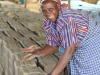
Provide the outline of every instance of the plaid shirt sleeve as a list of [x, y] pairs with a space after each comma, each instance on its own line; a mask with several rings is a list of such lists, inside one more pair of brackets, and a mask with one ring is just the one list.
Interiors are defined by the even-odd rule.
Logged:
[[72, 45], [73, 44], [77, 44], [77, 45], [83, 40], [85, 36], [88, 31], [88, 26], [87, 28], [88, 24], [88, 19], [79, 17], [77, 19], [75, 16], [75, 18], [72, 16], [71, 16], [64, 18], [60, 19], [59, 23], [60, 21], [60, 26], [62, 23], [63, 27], [61, 27], [60, 36], [62, 42], [61, 43], [62, 47], [67, 48], [67, 47]]
[[49, 22], [51, 21], [48, 21], [46, 18], [43, 24], [43, 28], [46, 33], [46, 43], [51, 46], [57, 46], [57, 41], [55, 40], [56, 38], [55, 39], [56, 33], [53, 29], [52, 31], [52, 28], [50, 26]]
[[77, 36], [76, 31], [76, 27], [74, 23], [74, 19], [73, 21], [72, 17], [68, 17], [64, 19], [60, 19], [59, 23], [60, 21], [60, 24], [63, 24], [64, 25], [59, 33], [60, 33], [61, 44], [63, 48], [68, 48], [66, 47], [73, 45], [71, 44], [76, 43], [76, 36], [77, 38], [76, 34]]

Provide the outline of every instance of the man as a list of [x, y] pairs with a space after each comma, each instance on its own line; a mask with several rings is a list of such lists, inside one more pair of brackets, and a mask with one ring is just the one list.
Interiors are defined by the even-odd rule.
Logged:
[[[100, 34], [98, 34], [100, 31], [100, 27], [97, 27], [100, 25], [95, 25], [95, 22], [90, 20], [89, 20], [88, 16], [81, 12], [77, 10], [68, 9], [67, 10], [66, 5], [61, 5], [61, 4], [60, 0], [42, 0], [41, 2], [41, 6], [43, 14], [46, 18], [43, 24], [43, 29], [45, 30], [46, 34], [46, 39], [47, 43], [46, 46], [40, 49], [26, 48], [20, 49], [24, 52], [31, 52], [34, 54], [42, 56], [47, 55], [54, 53], [57, 48], [59, 47], [61, 53], [62, 51], [63, 53], [61, 57], [54, 68], [53, 69], [50, 73], [49, 75], [59, 75], [62, 70], [68, 65], [68, 69], [69, 75], [99, 75], [100, 73], [100, 67], [99, 69], [100, 63], [100, 44], [99, 38], [100, 40]], [[27, 57], [29, 58], [33, 55], [31, 55]], [[63, 51], [61, 50], [62, 48], [63, 50]], [[94, 40], [95, 38], [95, 42]]]

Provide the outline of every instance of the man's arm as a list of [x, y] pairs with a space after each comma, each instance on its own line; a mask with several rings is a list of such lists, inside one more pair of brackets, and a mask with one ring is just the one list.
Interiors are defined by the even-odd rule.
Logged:
[[66, 48], [64, 53], [62, 55], [58, 62], [54, 68], [51, 72], [50, 74], [53, 75], [59, 75], [59, 74], [67, 65], [70, 59], [75, 51], [75, 47], [76, 45], [74, 43], [73, 45], [68, 47], [69, 48]]
[[45, 45], [43, 48], [39, 49], [38, 49], [34, 52], [33, 53], [33, 54], [42, 55], [42, 54], [45, 55], [49, 55], [53, 53], [57, 50], [57, 46], [55, 46]]
[[29, 48], [21, 49], [23, 52], [29, 52], [29, 54], [25, 55], [22, 61], [25, 65], [27, 62], [28, 61], [35, 58], [36, 57], [38, 57], [52, 54], [54, 52], [57, 50], [57, 46], [54, 47], [49, 45], [46, 45], [46, 46], [42, 48], [36, 49]]

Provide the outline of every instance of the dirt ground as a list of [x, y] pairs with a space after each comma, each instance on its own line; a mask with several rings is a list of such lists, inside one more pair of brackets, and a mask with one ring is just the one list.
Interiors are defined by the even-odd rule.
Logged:
[[11, 2], [17, 3], [19, 5], [23, 8], [25, 8], [33, 12], [40, 13], [39, 8], [40, 10], [40, 2], [39, 1], [41, 0], [25, 0], [25, 3], [27, 4], [22, 4], [21, 5], [20, 0], [8, 0]]
[[39, 11], [40, 7], [40, 2], [38, 1], [37, 3], [37, 0], [26, 0], [26, 6], [25, 4], [21, 4], [19, 3], [20, 6], [29, 10], [33, 12], [40, 13], [40, 9]]

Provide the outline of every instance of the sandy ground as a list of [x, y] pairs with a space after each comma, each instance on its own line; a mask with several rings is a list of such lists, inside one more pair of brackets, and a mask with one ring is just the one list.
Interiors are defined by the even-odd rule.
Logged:
[[[21, 6], [23, 8], [25, 8], [33, 12], [40, 13], [40, 0], [38, 0], [38, 3], [37, 0], [25, 0], [26, 2], [26, 6], [25, 4], [21, 5], [23, 4], [20, 4], [20, 0], [9, 0], [9, 1], [15, 2]], [[88, 3], [86, 2], [84, 2], [80, 0], [81, 1], [77, 1], [71, 0], [74, 2], [71, 2], [71, 8], [74, 9], [86, 9], [88, 5], [88, 9], [91, 8], [96, 8], [100, 7], [100, 6], [99, 3], [100, 5], [100, 1], [97, 2], [97, 5]], [[68, 3], [67, 1], [63, 1], [62, 4], [63, 2]], [[81, 4], [83, 6], [78, 6]], [[98, 6], [98, 5], [99, 5], [99, 6]]]
[[[33, 12], [40, 13], [39, 8], [40, 10], [40, 4], [39, 0], [25, 0], [26, 2], [25, 3], [27, 4], [20, 4], [20, 0], [8, 0], [11, 2], [17, 3], [19, 5], [23, 8], [25, 8]], [[38, 1], [38, 2], [37, 3], [37, 1]]]
[[26, 5], [24, 4], [25, 5], [20, 5], [20, 6], [29, 10], [33, 12], [40, 13], [39, 8], [40, 10], [40, 2], [38, 1], [37, 3], [37, 0], [26, 0]]

